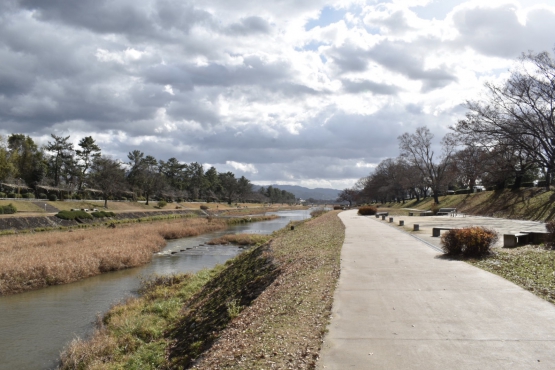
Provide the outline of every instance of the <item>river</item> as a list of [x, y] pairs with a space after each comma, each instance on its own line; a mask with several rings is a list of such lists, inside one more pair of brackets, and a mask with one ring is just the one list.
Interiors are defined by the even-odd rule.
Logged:
[[220, 264], [240, 253], [241, 249], [234, 246], [208, 246], [204, 244], [209, 240], [228, 233], [252, 233], [269, 234], [284, 227], [290, 220], [302, 220], [310, 217], [310, 210], [277, 212], [278, 219], [231, 227], [223, 231], [187, 238], [169, 241], [161, 254], [155, 256], [150, 264], [136, 268], [103, 274], [70, 284], [60, 285], [0, 298], [0, 370], [27, 369], [51, 369], [56, 367], [59, 354], [65, 345], [75, 337], [85, 337], [93, 330], [95, 318], [108, 310], [110, 306], [128, 297], [136, 294], [141, 278], [154, 274], [164, 274], [194, 272]]

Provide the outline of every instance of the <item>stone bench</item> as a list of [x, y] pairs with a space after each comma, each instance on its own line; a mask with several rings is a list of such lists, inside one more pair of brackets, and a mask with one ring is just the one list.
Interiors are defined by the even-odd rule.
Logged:
[[442, 230], [444, 231], [456, 229], [457, 228], [445, 227], [435, 227], [433, 228], [432, 229], [432, 236], [435, 237], [440, 237], [440, 234]]
[[457, 209], [455, 208], [440, 208], [436, 215], [449, 215], [454, 217], [457, 213]]
[[379, 218], [381, 216], [387, 216], [390, 214], [387, 212], [377, 212], [375, 215], [376, 218]]
[[503, 247], [506, 248], [510, 248], [517, 247], [519, 244], [522, 245], [527, 243], [529, 238], [529, 233], [518, 232], [520, 233], [504, 234], [503, 237]]
[[546, 241], [549, 234], [548, 232], [536, 232], [520, 231], [516, 233], [506, 234], [503, 235], [503, 247], [511, 248], [520, 245], [529, 244], [538, 244], [542, 243]]

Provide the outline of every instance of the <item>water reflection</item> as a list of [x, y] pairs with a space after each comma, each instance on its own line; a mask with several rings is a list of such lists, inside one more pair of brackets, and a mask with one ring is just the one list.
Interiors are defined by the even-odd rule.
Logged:
[[206, 246], [206, 242], [216, 237], [230, 233], [252, 233], [269, 234], [283, 227], [291, 220], [302, 220], [310, 217], [310, 211], [274, 212], [281, 217], [270, 221], [235, 226], [224, 231], [169, 242], [164, 251], [169, 254], [154, 257], [152, 263], [142, 267], [104, 274], [73, 283], [0, 298], [0, 369], [47, 369], [55, 367], [59, 353], [65, 344], [77, 336], [83, 337], [92, 330], [95, 317], [106, 310], [113, 304], [133, 294], [137, 291], [141, 277], [153, 274], [166, 274], [186, 272], [194, 272], [220, 264], [239, 253], [242, 249], [231, 246]]

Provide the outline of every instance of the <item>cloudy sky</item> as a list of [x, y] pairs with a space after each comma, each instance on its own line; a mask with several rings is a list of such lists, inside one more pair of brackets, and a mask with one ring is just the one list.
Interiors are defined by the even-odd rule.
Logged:
[[551, 0], [398, 0], [384, 1], [340, 0], [336, 1], [316, 0], [1, 0], [0, 5], [0, 134], [25, 133], [44, 145], [52, 134], [68, 136], [76, 143], [83, 137], [92, 135], [106, 154], [123, 160], [135, 148], [164, 161], [173, 156], [183, 162], [195, 161], [244, 176], [259, 184], [283, 183], [314, 187], [346, 188], [368, 173], [382, 158], [398, 156], [397, 136], [425, 124], [441, 139], [451, 125], [464, 115], [464, 100], [477, 98], [485, 81], [501, 81], [522, 51], [551, 51], [555, 45], [555, 1]]

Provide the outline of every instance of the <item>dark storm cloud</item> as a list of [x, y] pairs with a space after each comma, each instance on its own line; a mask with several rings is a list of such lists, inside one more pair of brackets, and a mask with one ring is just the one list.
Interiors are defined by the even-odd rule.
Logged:
[[78, 27], [87, 28], [97, 32], [106, 33], [144, 34], [152, 33], [152, 25], [146, 13], [143, 9], [137, 7], [135, 2], [99, 0], [81, 0], [77, 1], [69, 0], [54, 0], [50, 1], [34, 0], [20, 0], [20, 4], [25, 7], [36, 11], [36, 17], [42, 21], [50, 21], [61, 22]]
[[453, 19], [460, 35], [456, 42], [460, 45], [469, 46], [481, 53], [486, 55], [510, 58], [518, 57], [523, 52], [533, 50], [537, 52], [552, 49], [555, 43], [553, 36], [555, 32], [555, 13], [546, 9], [538, 9], [530, 11], [527, 18], [526, 25], [519, 23], [515, 8], [509, 4], [495, 8], [481, 8], [465, 9], [455, 13]]
[[371, 92], [378, 95], [394, 95], [403, 90], [397, 86], [393, 85], [378, 83], [371, 81], [352, 81], [344, 79], [342, 82], [344, 89], [349, 93], [356, 94], [366, 92]]
[[345, 44], [339, 47], [335, 47], [328, 49], [325, 55], [328, 59], [332, 59], [339, 69], [339, 74], [354, 72], [362, 72], [366, 70], [368, 65], [369, 60], [367, 51], [351, 44]]
[[232, 35], [238, 35], [245, 36], [257, 34], [268, 34], [271, 30], [270, 26], [267, 21], [260, 17], [256, 16], [250, 16], [252, 17], [243, 18], [240, 22], [232, 24], [224, 30]]
[[411, 45], [404, 42], [390, 42], [386, 41], [379, 44], [370, 50], [367, 54], [369, 58], [375, 61], [391, 71], [399, 73], [413, 80], [417, 80], [422, 81], [422, 91], [427, 92], [435, 89], [444, 87], [452, 83], [457, 81], [456, 76], [448, 71], [447, 68], [441, 69], [440, 68], [428, 69], [424, 69], [424, 57], [426, 40], [422, 40], [422, 46], [416, 45]]

